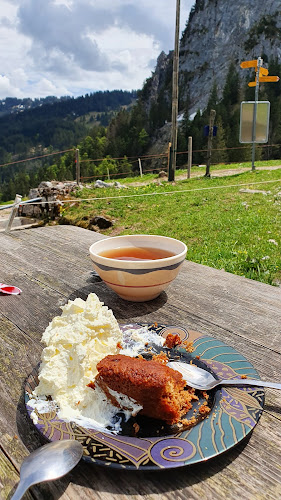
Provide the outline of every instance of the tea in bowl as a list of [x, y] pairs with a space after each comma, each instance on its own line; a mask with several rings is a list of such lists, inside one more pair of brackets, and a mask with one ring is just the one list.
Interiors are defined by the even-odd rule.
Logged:
[[182, 242], [173, 238], [155, 235], [125, 235], [123, 236], [111, 237], [103, 239], [91, 245], [89, 251], [93, 266], [95, 270], [104, 282], [122, 298], [129, 301], [141, 302], [151, 300], [157, 297], [176, 277], [185, 259], [187, 251], [186, 245]]

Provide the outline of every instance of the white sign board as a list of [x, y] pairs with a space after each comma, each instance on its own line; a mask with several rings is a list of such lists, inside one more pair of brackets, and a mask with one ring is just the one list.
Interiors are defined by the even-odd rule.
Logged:
[[240, 116], [240, 134], [239, 139], [240, 143], [264, 143], [268, 142], [269, 121], [270, 109], [270, 101], [258, 101], [257, 104], [256, 123], [256, 127], [255, 140], [253, 140], [253, 132], [254, 110], [255, 101], [241, 101]]

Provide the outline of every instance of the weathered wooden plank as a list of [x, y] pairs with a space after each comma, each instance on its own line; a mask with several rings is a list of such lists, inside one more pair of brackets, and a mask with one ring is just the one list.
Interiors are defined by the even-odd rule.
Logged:
[[[26, 452], [25, 448], [22, 448], [22, 442], [31, 451], [44, 442], [38, 438], [37, 433], [28, 420], [24, 415], [21, 393], [21, 387], [23, 379], [22, 375], [24, 371], [27, 375], [31, 369], [40, 347], [35, 343], [30, 343], [30, 338], [25, 338], [25, 333], [13, 329], [9, 337], [5, 338], [6, 353], [3, 353], [4, 358], [9, 358], [8, 368], [10, 375], [8, 379], [4, 377], [6, 381], [5, 391], [3, 393], [3, 410], [1, 410], [1, 428], [6, 430], [5, 435], [1, 437], [1, 442], [4, 442], [8, 452], [19, 465]], [[273, 475], [273, 484], [275, 484], [276, 478], [274, 463], [279, 461], [277, 457], [281, 455], [281, 442], [279, 435], [273, 434], [274, 425], [276, 426], [275, 418], [264, 413], [247, 446], [248, 447], [254, 437], [257, 436], [258, 450], [258, 458], [256, 459], [257, 465], [260, 454], [266, 449], [269, 455], [266, 459], [268, 464], [270, 465], [269, 469]], [[96, 480], [92, 483], [87, 473], [84, 478], [86, 490], [89, 498], [89, 493], [88, 488], [95, 487], [95, 491], [98, 492]], [[108, 473], [104, 471], [100, 473], [99, 477], [102, 484], [108, 481]], [[182, 472], [173, 471], [173, 480], [172, 484], [176, 487], [175, 476], [179, 476], [179, 480], [182, 481]], [[121, 483], [118, 492], [117, 498], [125, 498], [121, 493], [126, 486]], [[190, 476], [190, 480], [194, 481], [193, 475], [198, 475], [198, 466], [190, 468], [194, 470]], [[7, 353], [11, 353], [16, 345], [20, 351], [12, 356], [7, 356]], [[253, 463], [253, 452], [251, 451], [249, 455], [249, 463]], [[18, 407], [17, 422], [13, 416], [16, 407]], [[257, 476], [257, 471], [254, 466], [251, 470], [255, 477]], [[25, 359], [25, 349], [28, 348], [29, 359]], [[202, 495], [202, 491], [198, 488], [198, 495], [192, 498], [198, 498]], [[101, 495], [93, 498], [102, 498], [104, 489], [101, 485]], [[229, 453], [236, 459], [237, 450]], [[148, 485], [143, 494], [149, 494]], [[241, 467], [245, 468], [247, 464], [242, 461]], [[223, 458], [217, 458], [220, 464]], [[271, 484], [269, 490], [276, 487]], [[276, 366], [278, 363], [278, 358], [276, 354]], [[112, 470], [109, 475], [112, 481]], [[56, 488], [57, 482], [51, 487]], [[1, 324], [1, 331], [3, 331], [3, 324]], [[5, 412], [6, 418], [2, 420]], [[228, 498], [232, 498], [228, 492]], [[169, 489], [170, 485], [164, 486]], [[205, 474], [205, 470], [203, 467], [203, 473]], [[136, 482], [138, 476], [136, 472]], [[107, 477], [102, 477], [104, 473]], [[264, 480], [264, 475], [260, 480]], [[162, 479], [158, 485], [162, 484]], [[231, 485], [232, 490], [235, 485]], [[213, 486], [210, 486], [212, 492]], [[133, 494], [137, 494], [136, 490]], [[232, 459], [228, 461], [231, 463]], [[235, 475], [236, 484], [237, 479]], [[270, 477], [268, 481], [270, 484]]]
[[[273, 348], [276, 343], [278, 349], [280, 328], [281, 290], [219, 271], [192, 263], [188, 262], [178, 277], [168, 290], [168, 304], [195, 317], [202, 317], [213, 324], [221, 326], [231, 331], [245, 329], [244, 337], [254, 329], [257, 340]], [[89, 243], [93, 238], [89, 236], [91, 232], [76, 228], [71, 228], [79, 230], [79, 236], [75, 240], [77, 245], [77, 240], [83, 235], [84, 240], [79, 243], [80, 254], [75, 251], [75, 264], [70, 266], [69, 255], [57, 248], [56, 252], [52, 252], [52, 260], [44, 258], [43, 250], [35, 246], [36, 250], [30, 259], [30, 247], [22, 247], [17, 259], [23, 261], [21, 270], [32, 275], [33, 279], [37, 279], [46, 284], [63, 292], [70, 291], [69, 286], [73, 288], [91, 282], [91, 266], [87, 251]], [[31, 231], [39, 235], [41, 230], [52, 229], [52, 235], [57, 234], [53, 228], [39, 228]], [[143, 306], [134, 304], [134, 310], [142, 312]], [[8, 260], [19, 270], [16, 266], [12, 256]], [[162, 293], [162, 302], [167, 299], [166, 295]], [[270, 330], [270, 336], [266, 336], [264, 332]], [[123, 308], [125, 303], [118, 299]], [[155, 301], [147, 308], [156, 305]], [[60, 226], [55, 229], [69, 228]], [[240, 314], [242, 307], [245, 314]], [[74, 256], [74, 251], [71, 255], [72, 260]], [[182, 298], [184, 290], [184, 303]], [[55, 246], [53, 241], [51, 246]]]
[[[169, 290], [151, 303], [138, 304], [123, 302], [99, 280], [91, 275], [91, 265], [87, 250], [94, 239], [102, 236], [82, 229], [69, 226], [48, 227], [16, 232], [12, 236], [0, 235], [1, 281], [11, 280], [23, 290], [23, 295], [15, 297], [0, 297], [2, 317], [0, 324], [0, 365], [1, 369], [2, 407], [0, 411], [1, 441], [5, 454], [18, 468], [23, 457], [43, 442], [26, 416], [23, 406], [22, 382], [39, 359], [42, 347], [39, 342], [43, 331], [52, 317], [60, 313], [59, 308], [68, 298], [85, 297], [93, 290], [112, 309], [118, 320], [124, 323], [133, 321], [178, 324], [212, 335], [234, 347], [251, 361], [262, 377], [277, 380], [280, 376], [280, 290], [203, 266], [188, 262]], [[151, 499], [198, 498], [259, 499], [280, 497], [280, 483], [281, 445], [280, 434], [281, 410], [277, 391], [266, 390], [266, 403], [265, 410], [249, 441], [205, 464], [160, 473], [107, 470], [82, 463], [67, 477], [55, 482], [32, 488], [32, 494], [37, 498], [88, 498], [108, 500], [114, 498], [119, 500], [144, 498]], [[0, 460], [0, 471], [6, 470]]]
[[6, 500], [13, 489], [19, 478], [18, 474], [13, 466], [10, 461], [0, 448], [0, 500]]

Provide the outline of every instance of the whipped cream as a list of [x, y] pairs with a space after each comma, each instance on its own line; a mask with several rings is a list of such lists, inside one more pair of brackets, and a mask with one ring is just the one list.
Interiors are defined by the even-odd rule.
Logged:
[[33, 395], [42, 399], [50, 395], [59, 407], [59, 417], [65, 419], [82, 416], [89, 417], [93, 414], [94, 399], [94, 391], [88, 385], [95, 377], [97, 373], [96, 364], [107, 355], [118, 353], [117, 343], [122, 341], [123, 336], [118, 324], [111, 310], [100, 301], [96, 295], [91, 293], [85, 301], [80, 298], [68, 302], [62, 309], [62, 315], [54, 318], [46, 329], [42, 337], [42, 342], [46, 344], [42, 354], [42, 361], [39, 372], [39, 383]]
[[127, 325], [126, 329], [122, 332], [111, 310], [100, 301], [95, 293], [91, 293], [85, 301], [80, 298], [70, 301], [63, 307], [61, 316], [54, 317], [43, 334], [42, 341], [46, 346], [43, 350], [39, 372], [39, 384], [34, 391], [27, 405], [32, 408], [31, 417], [34, 423], [38, 423], [38, 413], [45, 413], [56, 410], [58, 418], [69, 422], [73, 421], [84, 427], [99, 429], [103, 431], [107, 428], [116, 433], [121, 429], [121, 419], [118, 415], [121, 409], [125, 423], [132, 415], [136, 415], [142, 408], [135, 400], [122, 394], [114, 393], [114, 397], [120, 403], [120, 409], [112, 405], [100, 387], [90, 388], [88, 384], [94, 381], [97, 371], [97, 363], [107, 355], [119, 353], [133, 357], [144, 351], [147, 345], [163, 346], [165, 339], [144, 327], [137, 328], [133, 325]]

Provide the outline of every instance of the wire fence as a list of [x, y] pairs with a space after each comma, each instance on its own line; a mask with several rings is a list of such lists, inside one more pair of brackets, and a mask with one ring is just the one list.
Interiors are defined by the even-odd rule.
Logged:
[[[101, 162], [107, 160], [119, 161], [130, 160], [130, 163], [136, 163], [140, 160], [164, 159], [168, 158], [168, 152], [164, 153], [142, 155], [115, 157], [108, 156], [100, 158], [80, 158], [80, 164], [84, 163]], [[20, 159], [0, 164], [0, 168], [3, 167], [15, 165], [21, 163], [25, 163], [36, 160], [40, 159], [44, 159], [51, 156], [60, 155], [69, 152], [75, 153], [76, 148], [72, 148], [64, 150], [52, 152], [41, 155], [34, 156], [23, 159]], [[218, 148], [212, 148], [212, 152], [221, 151], [242, 150], [249, 149], [249, 146], [236, 146], [238, 147]], [[272, 148], [281, 147], [281, 144], [264, 144], [256, 146], [260, 149], [267, 148]], [[209, 149], [193, 149], [191, 153], [206, 153]], [[187, 155], [189, 151], [177, 151], [176, 155], [178, 156], [186, 154]], [[215, 163], [211, 163], [212, 165], [221, 164], [221, 162], [217, 162]], [[196, 166], [198, 164], [193, 162], [192, 166]], [[227, 162], [224, 164], [231, 163], [232, 162]]]
[[31, 161], [38, 159], [46, 158], [47, 157], [56, 155], [61, 154], [63, 154], [67, 152], [73, 151], [73, 149], [67, 149], [67, 150], [52, 152], [46, 154], [33, 157], [30, 157], [25, 159], [15, 160], [15, 161], [2, 164], [0, 164], [0, 167], [3, 167], [17, 164]]
[[[53, 156], [73, 152], [73, 171], [76, 171], [76, 181], [78, 186], [82, 182], [93, 181], [98, 179], [103, 180], [107, 179], [112, 180], [124, 177], [135, 177], [144, 174], [152, 173], [156, 174], [162, 171], [164, 175], [168, 175], [169, 165], [169, 148], [166, 153], [150, 154], [135, 156], [111, 157], [109, 156], [101, 158], [82, 158], [79, 157], [79, 149], [70, 148], [59, 151], [54, 151], [40, 155], [38, 155], [24, 159], [19, 159], [9, 163], [0, 164], [0, 167], [10, 166], [18, 164], [23, 164], [35, 160], [44, 160], [49, 157], [55, 157]], [[121, 162], [128, 161], [128, 170], [124, 169], [123, 172], [121, 168], [122, 163], [115, 165], [111, 171], [107, 170], [107, 175], [104, 171], [90, 175], [80, 175], [80, 164], [91, 163], [99, 163], [105, 161], [117, 161]], [[158, 192], [138, 194], [122, 195], [125, 198], [158, 195], [166, 195], [191, 192], [193, 190], [180, 190], [182, 191], [164, 192]], [[153, 168], [141, 167], [141, 162], [156, 160], [162, 160], [162, 164], [153, 166]], [[249, 149], [249, 145], [229, 148], [215, 148], [211, 151], [221, 151]], [[214, 186], [212, 187], [198, 188], [197, 191], [208, 189], [222, 189], [229, 186]], [[259, 145], [260, 148], [269, 148], [280, 147], [281, 145], [277, 144], [271, 144], [269, 145]], [[121, 198], [121, 196], [107, 197], [97, 197], [96, 200], [110, 200], [114, 198]], [[96, 201], [94, 199], [80, 198], [82, 199], [75, 198], [76, 202]], [[139, 169], [130, 170], [130, 164], [139, 163]], [[193, 150], [192, 153], [205, 153], [208, 149], [201, 149], [199, 150]], [[177, 156], [191, 153], [188, 151], [178, 151]], [[58, 204], [58, 200], [46, 201], [51, 205]], [[198, 163], [192, 163], [192, 167], [206, 167], [206, 165], [198, 165]], [[73, 197], [72, 200], [61, 200], [60, 204], [73, 202]], [[47, 202], [38, 201], [35, 204], [39, 205]], [[176, 168], [178, 169], [184, 169], [184, 164]], [[77, 163], [79, 166], [79, 175], [77, 175]], [[227, 165], [233, 162], [226, 162], [222, 165]], [[232, 187], [238, 187], [240, 184], [232, 185]], [[121, 171], [113, 171], [119, 167]], [[211, 163], [212, 167], [217, 163]], [[259, 182], [262, 184], [265, 182]]]
[[[248, 182], [246, 183], [228, 184], [216, 186], [207, 186], [195, 188], [179, 190], [175, 189], [168, 191], [159, 190], [146, 193], [138, 193], [120, 194], [112, 196], [98, 196], [87, 198], [72, 197], [67, 199], [59, 199], [55, 197], [49, 198], [48, 196], [28, 201], [28, 205], [33, 205], [42, 206], [42, 210], [51, 210], [50, 214], [54, 210], [58, 211], [58, 206], [67, 206], [68, 204], [85, 203], [95, 203], [108, 200], [115, 201], [125, 199], [144, 199], [153, 196], [161, 197], [165, 196], [182, 195], [189, 193], [229, 189], [235, 189], [251, 185], [254, 186], [276, 183], [280, 183], [281, 179], [275, 179], [273, 180]], [[9, 221], [9, 228], [5, 228], [9, 231], [12, 224], [12, 217], [16, 210], [21, 209], [25, 202], [17, 201], [18, 194], [16, 197], [14, 204], [9, 206], [2, 205], [0, 208], [11, 208], [12, 210]], [[74, 151], [71, 149], [64, 151], [56, 152], [46, 155], [42, 155], [41, 158], [56, 154], [61, 154], [67, 151]], [[120, 175], [125, 175], [123, 171]], [[131, 176], [131, 171], [127, 173]], [[95, 175], [88, 178], [96, 177]]]
[[[35, 202], [29, 202], [28, 205], [35, 205], [58, 204], [62, 204], [60, 205], [71, 203], [90, 202], [92, 203], [107, 200], [118, 200], [126, 198], [143, 198], [153, 196], [162, 196], [178, 194], [183, 194], [195, 192], [223, 189], [244, 187], [247, 186], [268, 184], [281, 182], [281, 179], [273, 179], [275, 180], [259, 181], [233, 184], [218, 186], [211, 186], [188, 189], [167, 191], [156, 191], [149, 193], [133, 193], [125, 195], [109, 196], [100, 197], [80, 198], [75, 198], [59, 200], [46, 200]], [[21, 206], [21, 203], [18, 205]]]

